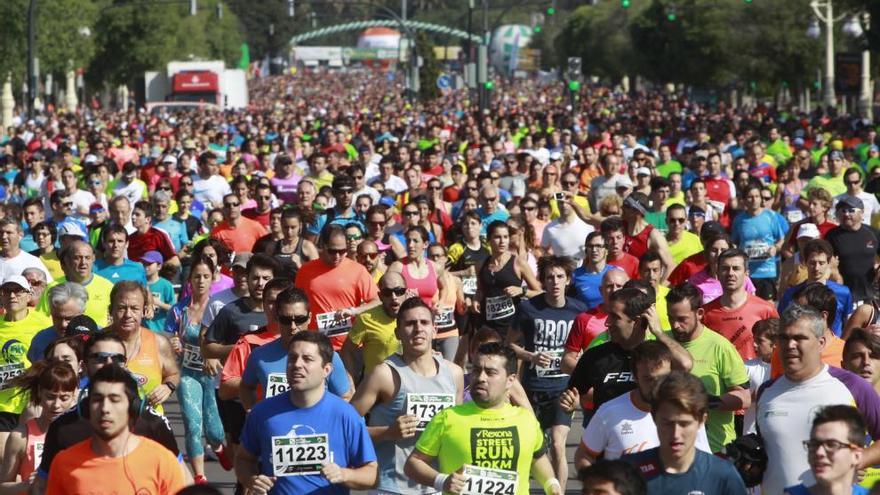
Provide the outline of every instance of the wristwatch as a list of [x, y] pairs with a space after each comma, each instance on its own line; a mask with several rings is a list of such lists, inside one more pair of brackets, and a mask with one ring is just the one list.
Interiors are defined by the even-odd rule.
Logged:
[[173, 394], [175, 392], [177, 387], [172, 382], [168, 381], [166, 382], [164, 382], [163, 385], [167, 386]]

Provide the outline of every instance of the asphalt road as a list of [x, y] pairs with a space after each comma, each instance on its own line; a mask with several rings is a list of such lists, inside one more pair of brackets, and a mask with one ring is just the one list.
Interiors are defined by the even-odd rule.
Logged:
[[[572, 495], [580, 493], [580, 483], [573, 479], [576, 475], [571, 462], [574, 456], [574, 452], [582, 433], [580, 412], [576, 412], [572, 424], [572, 428], [568, 436], [567, 449], [569, 464], [569, 481], [566, 493]], [[234, 473], [223, 470], [217, 461], [205, 460], [206, 476], [211, 484], [225, 494], [232, 495], [234, 491]], [[184, 429], [179, 406], [175, 393], [165, 405], [166, 414], [171, 424], [181, 450], [184, 450]], [[543, 491], [536, 483], [532, 482], [531, 494], [543, 494]], [[361, 495], [367, 492], [352, 492], [354, 494]]]

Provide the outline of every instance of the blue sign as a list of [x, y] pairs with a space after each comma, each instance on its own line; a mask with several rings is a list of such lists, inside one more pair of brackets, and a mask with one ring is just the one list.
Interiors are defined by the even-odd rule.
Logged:
[[441, 74], [436, 81], [437, 88], [441, 90], [446, 90], [451, 89], [453, 82], [450, 76], [445, 74]]

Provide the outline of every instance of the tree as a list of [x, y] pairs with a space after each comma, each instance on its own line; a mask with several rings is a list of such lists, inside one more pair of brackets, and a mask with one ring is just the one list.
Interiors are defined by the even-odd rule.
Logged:
[[419, 69], [420, 88], [419, 97], [424, 101], [431, 100], [439, 96], [439, 90], [436, 85], [436, 81], [440, 74], [440, 66], [434, 51], [434, 45], [423, 30], [416, 33], [416, 50], [419, 56], [422, 60], [422, 65]]

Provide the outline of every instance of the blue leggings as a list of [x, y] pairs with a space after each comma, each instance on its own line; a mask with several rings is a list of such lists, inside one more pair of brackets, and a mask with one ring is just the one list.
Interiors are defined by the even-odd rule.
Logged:
[[225, 434], [220, 419], [214, 389], [214, 378], [201, 373], [181, 367], [181, 378], [177, 392], [181, 407], [185, 432], [185, 445], [187, 453], [191, 457], [204, 456], [204, 449], [202, 441], [203, 429], [209, 443], [213, 445], [220, 445], [224, 442]]

